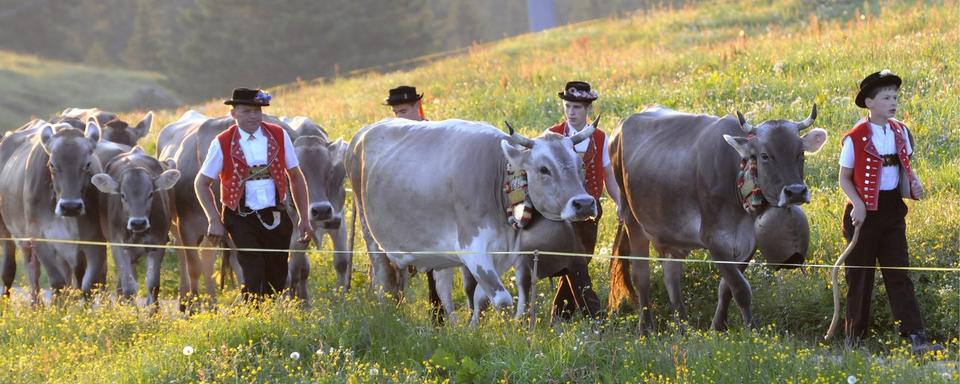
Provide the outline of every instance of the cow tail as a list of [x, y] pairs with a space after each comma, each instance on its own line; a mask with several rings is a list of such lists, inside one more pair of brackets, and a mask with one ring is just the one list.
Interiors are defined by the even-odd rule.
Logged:
[[640, 308], [638, 296], [630, 278], [630, 267], [629, 260], [619, 257], [622, 255], [629, 255], [629, 239], [626, 235], [624, 225], [619, 222], [614, 242], [613, 257], [609, 266], [609, 274], [610, 286], [607, 311], [611, 314], [618, 313], [624, 300], [629, 300], [632, 305], [636, 308]]

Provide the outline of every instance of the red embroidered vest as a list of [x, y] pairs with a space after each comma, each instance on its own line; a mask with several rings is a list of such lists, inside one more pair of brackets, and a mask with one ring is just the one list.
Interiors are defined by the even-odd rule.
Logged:
[[[590, 143], [587, 150], [584, 154], [583, 159], [585, 170], [585, 190], [592, 196], [597, 199], [602, 195], [605, 177], [605, 173], [602, 161], [602, 152], [603, 148], [599, 147], [596, 143], [605, 144], [605, 133], [599, 129], [595, 129], [590, 139]], [[547, 130], [561, 135], [565, 135], [567, 122], [565, 120]]]
[[[864, 118], [845, 134], [841, 143], [849, 136], [852, 140], [855, 159], [853, 173], [853, 181], [859, 196], [864, 203], [868, 211], [878, 210], [879, 189], [882, 166], [882, 158], [872, 141], [872, 132], [868, 119]], [[899, 187], [903, 197], [916, 199], [910, 186], [910, 181], [915, 178], [911, 168], [906, 146], [905, 128], [903, 124], [891, 118], [889, 124], [894, 133], [896, 153], [900, 161], [901, 170], [899, 183]]]
[[[240, 136], [239, 127], [235, 124], [217, 136], [223, 156], [223, 168], [219, 175], [221, 184], [220, 195], [223, 205], [235, 211], [238, 210], [239, 203], [244, 194], [244, 182], [250, 170], [239, 143]], [[260, 126], [268, 140], [267, 155], [269, 172], [274, 182], [277, 193], [277, 204], [281, 202], [286, 193], [287, 180], [285, 174], [286, 166], [285, 161], [284, 132], [281, 127], [263, 121]]]

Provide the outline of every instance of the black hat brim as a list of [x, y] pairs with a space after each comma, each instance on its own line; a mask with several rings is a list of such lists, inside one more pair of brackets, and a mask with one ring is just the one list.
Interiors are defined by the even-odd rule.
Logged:
[[875, 88], [887, 86], [895, 86], [899, 89], [902, 84], [902, 79], [896, 75], [890, 74], [885, 76], [882, 76], [862, 87], [856, 96], [855, 103], [859, 108], [867, 108], [865, 104], [866, 95], [871, 90]]
[[229, 100], [225, 100], [224, 103], [226, 105], [243, 105], [260, 106], [262, 107], [271, 105], [269, 102], [263, 103], [250, 100], [239, 100], [231, 99]]
[[424, 94], [417, 94], [415, 99], [411, 100], [405, 99], [392, 99], [388, 98], [384, 100], [384, 105], [391, 106], [395, 105], [413, 103], [419, 101], [423, 98]]

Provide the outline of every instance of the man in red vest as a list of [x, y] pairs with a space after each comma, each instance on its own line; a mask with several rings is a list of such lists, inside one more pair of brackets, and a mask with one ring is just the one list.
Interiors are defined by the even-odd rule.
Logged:
[[[308, 242], [313, 230], [309, 220], [306, 184], [289, 135], [280, 126], [263, 122], [262, 107], [270, 105], [271, 95], [258, 89], [237, 88], [233, 92], [233, 98], [223, 103], [233, 106], [230, 113], [235, 123], [216, 137], [211, 143], [207, 155], [195, 180], [195, 187], [198, 199], [208, 219], [208, 235], [215, 241], [229, 232], [238, 248], [288, 250], [293, 229], [292, 222], [283, 206], [289, 178], [292, 196], [300, 217], [298, 225], [300, 242]], [[245, 283], [241, 289], [246, 299], [259, 298], [282, 291], [286, 283], [288, 263], [287, 252], [242, 251], [237, 255]], [[220, 199], [223, 213], [217, 211], [211, 187], [215, 180], [220, 180]]]
[[[572, 223], [576, 234], [585, 252], [592, 255], [595, 249], [598, 229], [598, 223], [602, 215], [599, 200], [605, 187], [608, 194], [617, 208], [617, 217], [621, 218], [620, 189], [613, 172], [605, 133], [596, 128], [590, 138], [581, 142], [573, 148], [582, 157], [585, 174], [585, 190], [597, 200], [598, 215], [595, 219]], [[570, 137], [587, 127], [589, 115], [592, 111], [592, 104], [599, 96], [589, 83], [581, 81], [572, 81], [567, 83], [563, 91], [558, 92], [564, 111], [565, 119], [547, 131]], [[567, 319], [580, 301], [585, 307], [578, 308], [587, 315], [596, 316], [600, 313], [589, 313], [588, 308], [600, 308], [598, 298], [592, 290], [583, 293], [582, 301], [575, 298], [578, 293], [573, 291], [572, 286], [583, 286], [570, 283], [571, 279], [584, 281], [590, 278], [587, 274], [587, 265], [591, 258], [578, 258], [579, 266], [562, 277], [553, 303], [554, 315]]]
[[[882, 267], [909, 267], [909, 257], [905, 232], [905, 216], [907, 209], [902, 198], [922, 199], [923, 187], [911, 168], [910, 159], [913, 152], [910, 135], [906, 126], [896, 119], [898, 91], [903, 80], [887, 70], [871, 74], [861, 81], [855, 102], [858, 107], [869, 109], [868, 117], [861, 119], [844, 135], [840, 157], [839, 185], [848, 198], [842, 224], [844, 235], [848, 242], [852, 239], [855, 228], [860, 227], [860, 237], [846, 262], [845, 279], [848, 287], [845, 330], [847, 346], [859, 346], [867, 336], [870, 322], [870, 308], [875, 275], [874, 267], [878, 264]], [[905, 269], [882, 269], [883, 279], [894, 317], [900, 324], [900, 333], [909, 339], [915, 354], [944, 348], [939, 345], [931, 344], [924, 332], [920, 312], [913, 285]]]

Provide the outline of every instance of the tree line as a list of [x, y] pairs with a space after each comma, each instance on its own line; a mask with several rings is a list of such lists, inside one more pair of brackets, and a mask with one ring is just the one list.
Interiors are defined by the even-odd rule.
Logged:
[[[223, 95], [236, 84], [267, 86], [320, 77], [333, 77], [355, 70], [403, 60], [524, 33], [527, 29], [527, 0], [401, 0], [385, 1], [363, 0], [285, 0], [279, 1], [233, 0], [0, 0], [0, 48], [60, 60], [107, 67], [156, 71], [165, 75], [167, 85], [188, 102]], [[681, 0], [555, 0], [558, 22], [562, 24], [595, 18], [620, 15], [641, 8], [677, 6], [686, 2]]]

